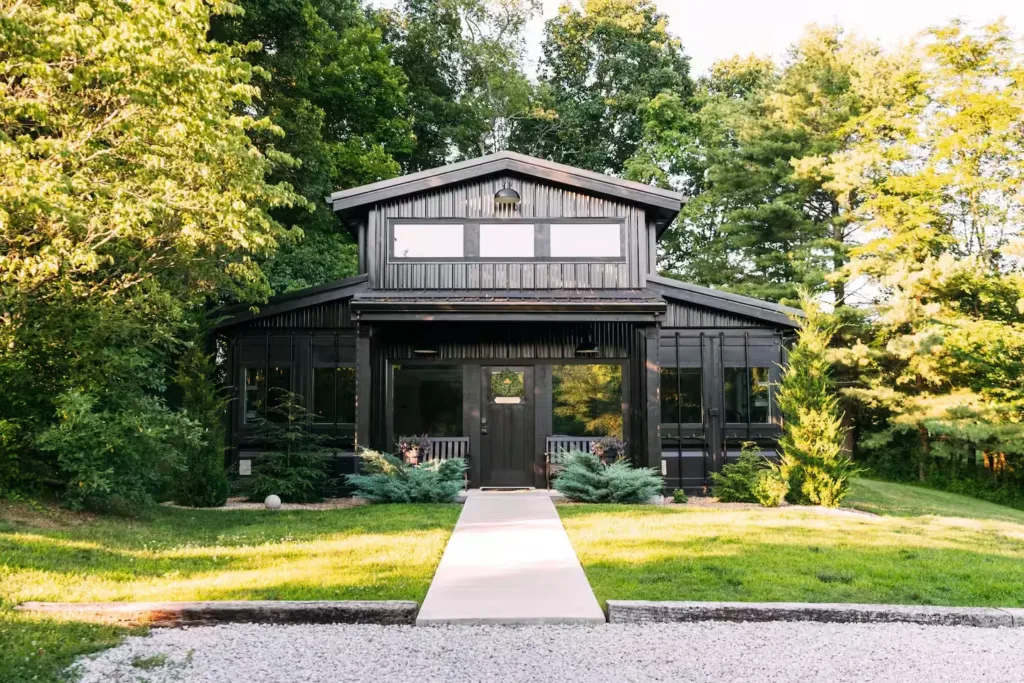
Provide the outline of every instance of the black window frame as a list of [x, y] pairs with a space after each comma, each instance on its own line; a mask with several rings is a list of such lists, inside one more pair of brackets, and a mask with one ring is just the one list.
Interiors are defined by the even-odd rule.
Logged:
[[395, 409], [395, 390], [396, 386], [395, 375], [396, 367], [416, 368], [443, 367], [449, 367], [457, 369], [459, 376], [460, 389], [458, 429], [459, 435], [444, 435], [428, 433], [428, 436], [435, 436], [442, 437], [451, 436], [464, 437], [469, 435], [469, 429], [465, 419], [466, 383], [465, 368], [464, 364], [450, 359], [387, 359], [387, 371], [388, 375], [386, 396], [387, 432], [392, 442], [405, 436], [422, 436], [422, 434], [411, 434], [399, 433], [396, 424], [397, 411]]
[[240, 364], [240, 384], [242, 392], [241, 402], [241, 423], [243, 427], [248, 428], [254, 424], [258, 418], [249, 419], [247, 406], [248, 394], [248, 371], [263, 369], [265, 374], [265, 381], [268, 385], [262, 393], [266, 400], [261, 412], [260, 419], [267, 419], [271, 408], [271, 388], [269, 384], [269, 373], [271, 368], [282, 368], [288, 372], [288, 388], [284, 390], [291, 394], [295, 394], [296, 382], [295, 364], [291, 362], [272, 362], [268, 363], [265, 361], [260, 363], [254, 363]]
[[603, 437], [595, 435], [582, 435], [562, 434], [555, 432], [555, 404], [554, 369], [558, 366], [587, 365], [609, 365], [618, 367], [620, 374], [620, 412], [622, 420], [622, 437], [617, 437], [626, 440], [626, 436], [629, 431], [629, 422], [630, 416], [628, 407], [629, 389], [628, 363], [620, 359], [608, 358], [595, 358], [591, 359], [577, 358], [568, 358], [564, 359], [548, 359], [542, 364], [550, 366], [551, 378], [551, 396], [550, 401], [551, 423], [552, 436], [572, 436], [580, 438], [588, 438], [597, 439]]
[[[727, 365], [723, 367], [721, 393], [723, 414], [722, 418], [725, 425], [730, 428], [750, 426], [764, 427], [777, 424], [776, 417], [775, 394], [775, 382], [772, 366], [760, 364], [750, 365]], [[726, 375], [731, 371], [742, 371], [746, 370], [747, 393], [745, 409], [747, 414], [747, 420], [732, 421], [728, 420], [728, 412], [726, 388]], [[751, 390], [753, 385], [752, 374], [756, 370], [764, 370], [766, 374], [768, 383], [767, 390], [768, 401], [766, 421], [754, 421], [751, 413], [753, 394]]]
[[[334, 426], [341, 428], [354, 430], [356, 426], [357, 415], [358, 385], [358, 369], [354, 362], [321, 362], [312, 362], [309, 379], [309, 393], [308, 400], [309, 410], [313, 417], [312, 426], [321, 428]], [[319, 421], [316, 404], [316, 370], [321, 369], [339, 369], [342, 368], [350, 368], [353, 372], [354, 388], [353, 397], [354, 401], [352, 412], [353, 418], [352, 422], [334, 421]], [[338, 397], [336, 384], [335, 389], [335, 415], [337, 415], [337, 403]]]

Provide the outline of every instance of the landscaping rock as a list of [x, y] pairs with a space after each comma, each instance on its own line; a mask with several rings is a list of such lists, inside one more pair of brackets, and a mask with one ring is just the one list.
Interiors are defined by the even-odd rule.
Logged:
[[757, 622], [786, 621], [803, 621], [833, 623], [908, 623], [924, 625], [990, 627], [1024, 627], [1024, 610], [989, 608], [811, 603], [774, 603], [622, 601], [610, 600], [607, 604], [609, 623], [671, 623], [705, 621]]

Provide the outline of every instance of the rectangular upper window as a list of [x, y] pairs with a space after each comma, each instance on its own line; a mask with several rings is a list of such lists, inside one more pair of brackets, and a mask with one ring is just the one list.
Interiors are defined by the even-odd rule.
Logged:
[[394, 258], [462, 258], [464, 254], [464, 225], [458, 224], [395, 223], [393, 227]]
[[579, 258], [583, 257], [600, 258], [613, 258], [622, 256], [621, 239], [621, 226], [617, 223], [569, 223], [565, 224], [553, 223], [550, 227], [550, 257], [555, 258]]
[[534, 224], [512, 223], [502, 224], [480, 224], [479, 229], [479, 257], [484, 258], [533, 258], [535, 254], [535, 228]]

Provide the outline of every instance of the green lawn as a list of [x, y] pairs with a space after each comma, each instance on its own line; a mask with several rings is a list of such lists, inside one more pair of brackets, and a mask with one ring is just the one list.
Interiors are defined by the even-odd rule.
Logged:
[[598, 599], [839, 602], [994, 606], [1024, 606], [1024, 513], [960, 496], [901, 485], [858, 480], [847, 504], [886, 515], [877, 517], [850, 511], [828, 511], [795, 507], [772, 509], [717, 509], [681, 506], [653, 507], [566, 505], [558, 509]]
[[853, 482], [850, 496], [844, 501], [847, 507], [883, 515], [906, 517], [916, 517], [926, 515], [998, 520], [1024, 524], [1024, 511], [969, 497], [921, 487], [859, 478]]
[[265, 599], [423, 599], [460, 510], [456, 505], [369, 506], [325, 511], [200, 511], [160, 508], [140, 519], [82, 516], [52, 509], [0, 503], [0, 643], [0, 682], [59, 680], [59, 673], [76, 655], [110, 646], [126, 633], [126, 629], [26, 617], [10, 610], [23, 601], [124, 601]]

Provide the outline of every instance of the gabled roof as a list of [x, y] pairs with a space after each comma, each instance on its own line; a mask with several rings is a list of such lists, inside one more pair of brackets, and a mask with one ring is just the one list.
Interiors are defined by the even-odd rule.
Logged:
[[801, 325], [793, 319], [803, 317], [803, 313], [798, 309], [744, 296], [692, 284], [669, 278], [649, 274], [647, 278], [649, 287], [666, 297], [704, 307], [724, 311], [789, 328], [797, 328]]
[[[338, 280], [322, 285], [272, 297], [267, 303], [261, 306], [243, 304], [224, 309], [220, 311], [225, 317], [218, 321], [214, 327], [220, 329], [251, 320], [267, 317], [340, 299], [350, 298], [355, 294], [367, 288], [368, 276], [364, 274], [359, 276]], [[253, 308], [258, 309], [254, 313]]]
[[335, 212], [350, 213], [379, 202], [493, 174], [510, 173], [526, 176], [600, 195], [616, 198], [644, 206], [651, 211], [661, 231], [675, 218], [681, 207], [684, 196], [675, 192], [509, 151], [497, 153], [333, 193], [326, 199]]

